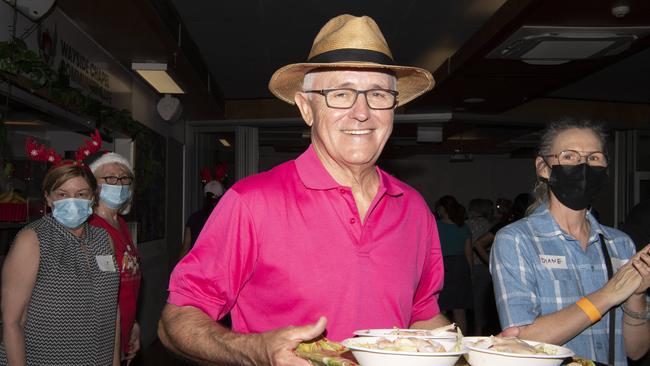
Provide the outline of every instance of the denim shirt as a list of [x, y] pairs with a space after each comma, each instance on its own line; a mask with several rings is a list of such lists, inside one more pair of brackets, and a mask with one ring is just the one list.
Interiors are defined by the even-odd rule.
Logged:
[[[587, 248], [583, 251], [578, 240], [561, 230], [549, 211], [548, 206], [544, 204], [536, 209], [532, 214], [501, 229], [496, 236], [490, 258], [490, 269], [493, 279], [497, 307], [502, 327], [529, 325], [538, 317], [556, 312], [574, 303], [583, 297], [603, 287], [608, 280], [606, 267], [598, 235], [603, 234], [615, 271], [636, 253], [634, 244], [626, 234], [616, 229], [600, 225], [589, 211], [586, 217], [591, 226]], [[600, 320], [565, 344], [579, 356], [607, 364], [609, 344], [608, 336], [609, 322], [609, 312]], [[622, 337], [622, 311], [616, 307], [616, 365], [628, 365]]]

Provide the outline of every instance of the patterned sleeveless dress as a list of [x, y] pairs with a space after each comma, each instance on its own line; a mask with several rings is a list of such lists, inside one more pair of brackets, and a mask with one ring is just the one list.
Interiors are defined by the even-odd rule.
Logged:
[[[24, 227], [33, 229], [37, 234], [40, 250], [40, 260], [36, 281], [27, 310], [26, 322], [24, 327], [27, 364], [36, 366], [75, 365], [112, 365], [113, 355], [119, 277], [108, 234], [102, 229], [85, 224], [83, 237], [76, 237], [54, 219], [50, 214]], [[4, 344], [0, 344], [0, 365], [7, 365]]]

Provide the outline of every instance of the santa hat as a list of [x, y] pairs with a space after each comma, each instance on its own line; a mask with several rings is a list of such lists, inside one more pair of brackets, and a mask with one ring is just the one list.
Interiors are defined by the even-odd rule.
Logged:
[[106, 164], [114, 163], [118, 163], [124, 165], [128, 170], [130, 175], [134, 177], [134, 173], [131, 165], [128, 160], [127, 160], [122, 156], [118, 154], [113, 152], [109, 152], [102, 155], [91, 163], [90, 162], [89, 166], [93, 174], [102, 166]]
[[[102, 155], [91, 163], [89, 165], [90, 170], [96, 175], [97, 170], [102, 166], [107, 164], [114, 163], [122, 164], [125, 168], [126, 167], [130, 176], [134, 177], [133, 169], [129, 161], [119, 154], [113, 152], [109, 152]], [[119, 212], [121, 215], [125, 215], [129, 213], [131, 209], [131, 202], [133, 198], [132, 195], [131, 199], [120, 208]], [[131, 189], [133, 189], [133, 185], [131, 185]]]
[[219, 197], [223, 195], [224, 191], [223, 185], [219, 182], [215, 180], [211, 180], [211, 181], [207, 183], [204, 187], [204, 194], [210, 193], [214, 195], [215, 197]]

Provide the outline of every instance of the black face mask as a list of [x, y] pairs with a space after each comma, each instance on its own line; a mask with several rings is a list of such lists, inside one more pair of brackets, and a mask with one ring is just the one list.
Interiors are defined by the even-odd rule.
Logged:
[[608, 175], [607, 167], [590, 166], [584, 163], [573, 166], [569, 166], [555, 165], [551, 167], [551, 172], [548, 184], [551, 190], [561, 203], [574, 210], [581, 210], [589, 207], [602, 188], [607, 183]]

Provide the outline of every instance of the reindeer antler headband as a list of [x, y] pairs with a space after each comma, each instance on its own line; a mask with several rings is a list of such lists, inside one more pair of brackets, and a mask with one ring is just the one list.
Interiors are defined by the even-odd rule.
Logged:
[[97, 128], [90, 136], [90, 140], [85, 139], [84, 144], [77, 149], [74, 161], [67, 160], [63, 160], [59, 154], [52, 148], [47, 148], [44, 144], [40, 144], [31, 138], [28, 138], [26, 142], [26, 152], [30, 159], [37, 161], [47, 162], [57, 166], [68, 164], [72, 164], [83, 165], [83, 160], [92, 154], [100, 150], [102, 145], [102, 140]]
[[226, 163], [221, 163], [216, 166], [215, 171], [215, 175], [213, 179], [212, 175], [211, 169], [207, 167], [203, 167], [200, 171], [201, 180], [203, 184], [205, 184], [210, 181], [214, 179], [214, 180], [222, 182], [226, 179], [228, 167]]

